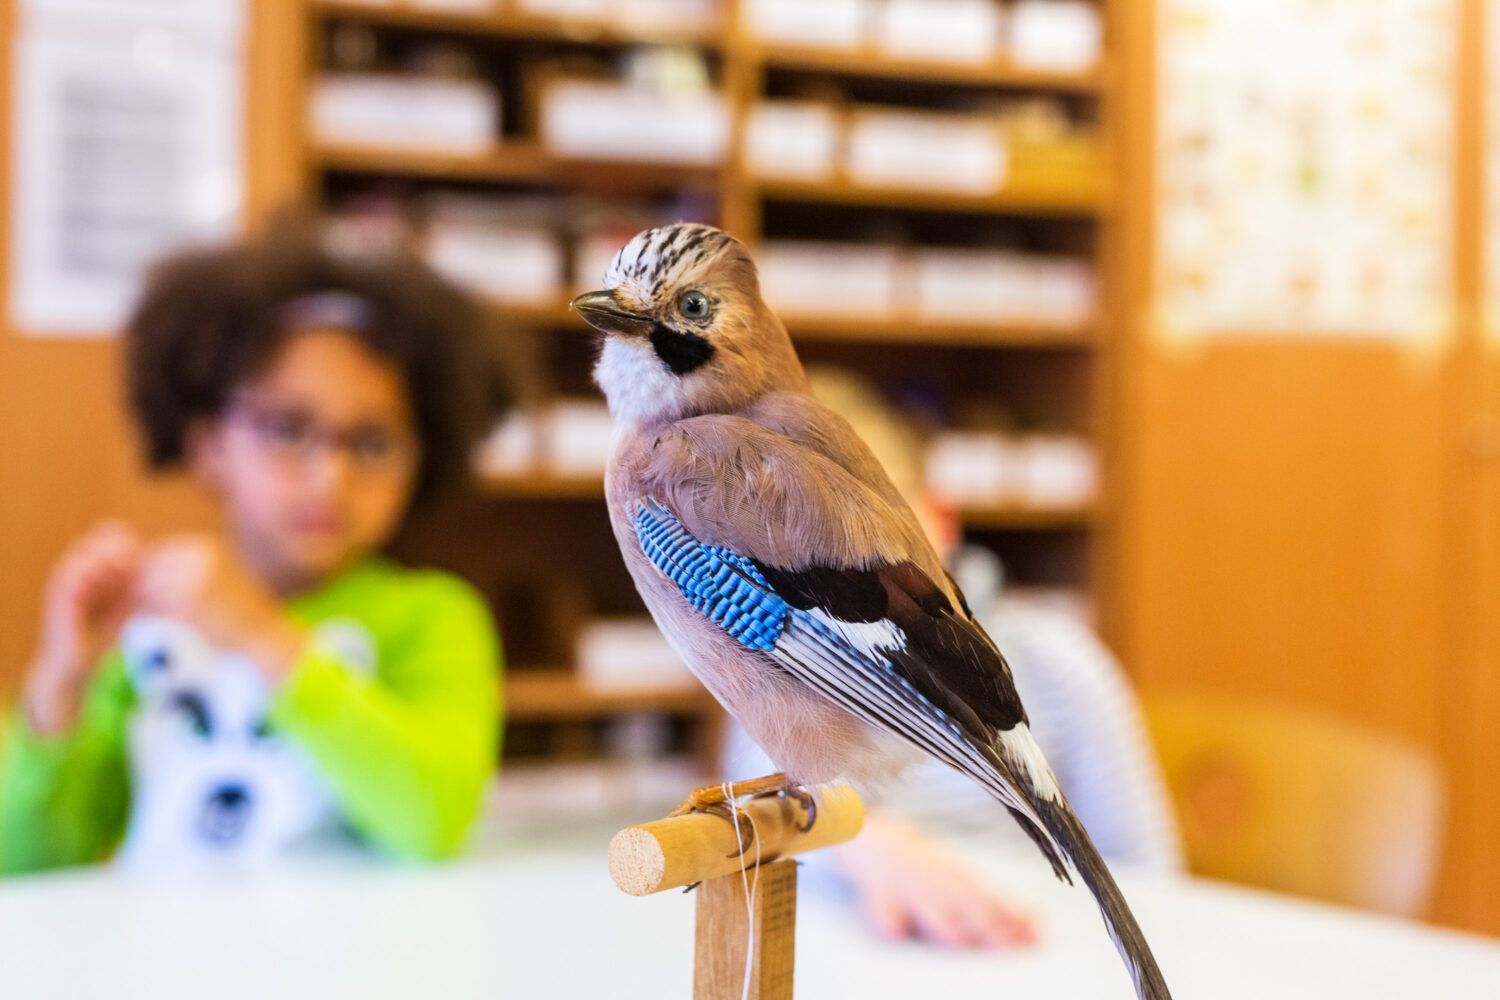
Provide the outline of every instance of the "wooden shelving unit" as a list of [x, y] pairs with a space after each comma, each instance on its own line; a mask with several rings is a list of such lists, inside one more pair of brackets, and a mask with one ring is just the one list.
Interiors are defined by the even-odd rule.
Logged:
[[325, 146], [309, 143], [311, 165], [319, 171], [380, 176], [488, 182], [495, 184], [518, 183], [566, 187], [589, 183], [602, 171], [607, 171], [613, 185], [648, 187], [714, 186], [722, 182], [722, 171], [717, 168], [649, 161], [593, 160], [559, 156], [549, 152], [536, 142], [500, 142], [490, 151], [477, 154], [445, 154], [426, 151]]
[[598, 501], [603, 499], [603, 483], [600, 477], [562, 476], [543, 471], [525, 475], [487, 475], [480, 479], [481, 488], [493, 497], [504, 499], [585, 500]]
[[566, 669], [511, 667], [507, 673], [504, 690], [504, 704], [510, 721], [577, 720], [630, 712], [653, 711], [671, 715], [694, 715], [712, 708], [712, 698], [700, 687], [645, 687], [629, 690], [602, 689], [583, 682]]
[[719, 49], [723, 32], [722, 25], [715, 24], [699, 29], [684, 30], [662, 26], [647, 33], [592, 19], [544, 17], [509, 9], [503, 4], [495, 4], [493, 10], [468, 12], [439, 10], [396, 3], [341, 2], [337, 0], [311, 0], [315, 13], [326, 18], [344, 18], [378, 26], [457, 34], [503, 40], [607, 46], [634, 44], [679, 44], [711, 49]]
[[[1004, 396], [1029, 423], [1086, 432], [1099, 444], [1106, 484], [1098, 503], [1080, 510], [971, 506], [957, 512], [966, 530], [995, 545], [1023, 582], [1070, 583], [1098, 594], [1107, 530], [1110, 406], [1113, 193], [1118, 184], [1109, 167], [1088, 175], [1018, 164], [999, 190], [976, 193], [859, 184], [840, 174], [821, 184], [758, 179], [740, 167], [735, 139], [724, 163], [711, 166], [577, 158], [552, 154], [513, 107], [492, 149], [467, 155], [323, 145], [304, 139], [306, 177], [314, 200], [367, 184], [406, 195], [447, 188], [591, 195], [611, 200], [658, 199], [672, 192], [691, 192], [716, 204], [718, 223], [752, 244], [763, 238], [863, 238], [857, 223], [910, 224], [929, 242], [932, 236], [1006, 233], [1033, 249], [1087, 255], [1096, 260], [1102, 283], [1098, 315], [1080, 323], [1010, 317], [997, 321], [931, 318], [906, 310], [876, 315], [781, 315], [805, 360], [857, 367], [881, 382], [923, 372], [958, 399]], [[716, 711], [704, 692], [680, 690], [598, 691], [566, 669], [571, 647], [563, 634], [589, 613], [620, 614], [640, 610], [609, 534], [599, 477], [539, 474], [486, 477], [473, 505], [413, 532], [412, 553], [464, 571], [496, 600], [514, 661], [555, 666], [512, 667], [505, 699], [512, 722], [527, 727], [555, 725], [574, 733], [607, 717], [652, 711], [680, 722], [700, 719], [705, 733], [689, 742], [712, 748]], [[889, 103], [906, 83], [947, 111], [948, 103], [1048, 96], [1098, 125], [1107, 165], [1115, 75], [1110, 59], [1085, 74], [1036, 71], [999, 58], [980, 64], [889, 57], [871, 45], [851, 52], [762, 43], [741, 29], [737, 0], [725, 0], [723, 22], [704, 28], [630, 29], [613, 23], [545, 18], [519, 13], [505, 0], [487, 12], [439, 12], [406, 5], [306, 0], [314, 69], [333, 30], [350, 24], [396, 40], [472, 44], [508, 87], [527, 69], [559, 54], [596, 59], [643, 44], [690, 46], [704, 53], [729, 108], [736, 137], [753, 101], [810, 80], [818, 93], [845, 90], [851, 102]], [[586, 328], [561, 298], [532, 304], [492, 302], [497, 325], [523, 339], [530, 352], [550, 364], [561, 395], [588, 393]], [[1110, 30], [1115, 0], [1099, 0]]]
[[890, 56], [874, 46], [862, 46], [853, 50], [838, 50], [777, 44], [752, 46], [751, 57], [766, 67], [778, 69], [815, 71], [856, 78], [910, 80], [934, 83], [1097, 95], [1102, 89], [1108, 74], [1103, 68], [1085, 73], [1066, 73], [1037, 70], [1017, 65], [1006, 58], [980, 63], [951, 62]]
[[898, 310], [885, 317], [839, 317], [783, 313], [781, 318], [796, 340], [843, 341], [871, 344], [917, 344], [1006, 348], [1038, 347], [1061, 348], [1087, 348], [1095, 342], [1097, 326], [1094, 322], [1077, 324], [1046, 320], [1007, 320], [1001, 323], [987, 323], [975, 320], [935, 319]]
[[972, 194], [964, 192], [858, 184], [844, 178], [822, 183], [807, 183], [779, 180], [760, 180], [752, 183], [754, 193], [763, 199], [814, 204], [827, 204], [1005, 216], [1027, 216], [1090, 217], [1103, 211], [1106, 203], [1103, 191], [1090, 188], [1009, 184], [992, 194]]

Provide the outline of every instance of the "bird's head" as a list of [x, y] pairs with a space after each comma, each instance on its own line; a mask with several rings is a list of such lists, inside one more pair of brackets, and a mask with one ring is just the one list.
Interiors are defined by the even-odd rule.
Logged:
[[605, 276], [604, 289], [579, 296], [571, 304], [589, 324], [606, 334], [594, 375], [617, 420], [644, 427], [666, 423], [691, 415], [737, 410], [771, 388], [805, 388], [807, 382], [784, 328], [762, 302], [755, 266], [743, 244], [712, 226], [682, 223], [639, 233], [616, 255]]

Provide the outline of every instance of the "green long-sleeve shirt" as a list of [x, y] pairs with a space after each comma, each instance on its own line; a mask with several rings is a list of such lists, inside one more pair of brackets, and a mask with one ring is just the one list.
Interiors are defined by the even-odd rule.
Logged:
[[[445, 857], [458, 849], [476, 814], [484, 785], [496, 762], [500, 723], [498, 688], [499, 648], [489, 610], [471, 587], [447, 573], [406, 569], [374, 557], [288, 604], [288, 612], [305, 627], [340, 619], [361, 625], [375, 642], [374, 676], [354, 668], [324, 644], [310, 643], [271, 698], [270, 724], [305, 747], [330, 788], [342, 819], [366, 840], [397, 855], [422, 858]], [[110, 652], [91, 680], [78, 721], [69, 732], [49, 736], [32, 731], [21, 712], [14, 712], [0, 748], [0, 874], [100, 860], [121, 841], [130, 802], [127, 730], [138, 701], [118, 651]]]

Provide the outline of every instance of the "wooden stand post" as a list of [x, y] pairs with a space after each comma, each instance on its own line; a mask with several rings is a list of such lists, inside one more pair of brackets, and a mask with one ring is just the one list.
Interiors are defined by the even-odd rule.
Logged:
[[665, 819], [621, 830], [609, 844], [610, 872], [619, 889], [637, 896], [697, 883], [694, 1000], [792, 1000], [797, 878], [795, 855], [852, 839], [863, 823], [863, 804], [851, 788], [829, 785], [813, 791], [818, 803], [816, 821], [810, 830], [802, 831], [803, 807], [788, 798], [754, 798], [738, 806], [755, 830], [755, 839], [742, 854], [737, 828], [721, 817], [699, 813]]
[[[717, 877], [704, 882], [697, 890], [695, 941], [694, 1000], [738, 1000], [745, 995], [758, 1000], [792, 1000], [796, 917], [797, 863], [789, 858], [761, 866], [757, 871]], [[747, 971], [751, 982], [747, 994], [743, 986]], [[753, 897], [747, 906], [747, 880]], [[747, 964], [746, 947], [752, 950]]]

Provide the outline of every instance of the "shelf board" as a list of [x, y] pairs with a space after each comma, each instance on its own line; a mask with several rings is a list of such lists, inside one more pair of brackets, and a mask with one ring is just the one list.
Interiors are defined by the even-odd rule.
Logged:
[[[968, 505], [958, 505], [956, 512], [964, 526], [984, 530], [1073, 530], [1090, 528], [1096, 521], [1094, 508], [1031, 508], [1012, 505]], [[602, 476], [561, 476], [545, 472], [532, 475], [481, 475], [479, 479], [482, 490], [492, 497], [511, 500], [602, 501], [604, 497]]]
[[[461, 154], [309, 142], [311, 164], [321, 171], [404, 176], [446, 180], [633, 188], [713, 187], [723, 183], [723, 166], [568, 157], [549, 152], [539, 142], [518, 140], [499, 143], [488, 152]], [[762, 178], [752, 183], [760, 197], [774, 200], [990, 214], [1046, 216], [1090, 216], [1102, 212], [1105, 201], [1096, 189], [1014, 187], [989, 196], [905, 187], [873, 187], [842, 180], [815, 183]]]
[[672, 187], [717, 185], [722, 179], [721, 167], [671, 163], [577, 158], [556, 155], [535, 142], [515, 141], [498, 143], [489, 153], [461, 154], [334, 145], [314, 141], [309, 143], [311, 163], [318, 169], [330, 172], [396, 175], [445, 180], [528, 183], [555, 186], [565, 184], [593, 184], [614, 187]]
[[495, 316], [502, 321], [530, 327], [566, 327], [584, 331], [591, 329], [576, 312], [570, 309], [567, 301], [547, 304], [522, 304], [492, 298], [487, 301]]
[[1097, 520], [1094, 508], [1033, 508], [1010, 505], [987, 506], [961, 505], [956, 508], [956, 515], [965, 527], [978, 530], [1051, 531], [1085, 530], [1094, 526]]
[[[806, 314], [778, 312], [795, 342], [842, 341], [889, 344], [1002, 347], [1086, 347], [1096, 343], [1095, 323], [1062, 323], [1046, 320], [1017, 320], [994, 323], [930, 319], [901, 311], [886, 317], [871, 317]], [[501, 321], [524, 326], [565, 327], [584, 331], [586, 323], [564, 303], [529, 305], [492, 301], [491, 306]]]
[[856, 78], [912, 80], [936, 84], [1057, 91], [1082, 94], [1098, 94], [1103, 88], [1104, 72], [1099, 69], [1083, 72], [1064, 72], [1030, 69], [1003, 57], [980, 63], [964, 63], [932, 59], [907, 58], [890, 54], [873, 45], [866, 45], [854, 50], [844, 50], [775, 44], [758, 46], [752, 49], [754, 55], [766, 68], [809, 71]]
[[901, 311], [887, 317], [850, 317], [780, 312], [780, 316], [795, 341], [847, 341], [901, 344], [936, 344], [956, 346], [1020, 347], [1043, 346], [1078, 347], [1092, 345], [1097, 334], [1093, 323], [1061, 323], [1045, 320], [1019, 320], [991, 323], [977, 321], [933, 319]]
[[817, 203], [976, 214], [1051, 217], [1089, 217], [1101, 214], [1106, 206], [1101, 191], [1091, 189], [1010, 187], [990, 195], [975, 195], [910, 187], [867, 186], [841, 179], [824, 182], [807, 182], [773, 179], [760, 179], [753, 182], [755, 191], [763, 199], [813, 204]]
[[711, 707], [715, 703], [707, 691], [696, 684], [621, 690], [602, 689], [584, 682], [571, 669], [563, 668], [510, 669], [505, 675], [503, 700], [507, 718], [511, 721], [532, 721], [566, 719], [588, 719], [635, 711], [655, 711], [681, 715], [695, 714]]
[[378, 26], [429, 31], [456, 32], [493, 38], [602, 46], [657, 43], [694, 45], [710, 49], [721, 49], [719, 24], [697, 29], [634, 30], [610, 23], [586, 18], [568, 19], [529, 14], [497, 7], [493, 10], [469, 12], [428, 9], [401, 2], [380, 4], [318, 0], [312, 8], [325, 17], [355, 20]]
[[542, 471], [524, 475], [504, 474], [480, 474], [479, 479], [480, 488], [487, 494], [496, 498], [519, 500], [577, 500], [602, 501], [604, 497], [603, 476], [571, 476]]

